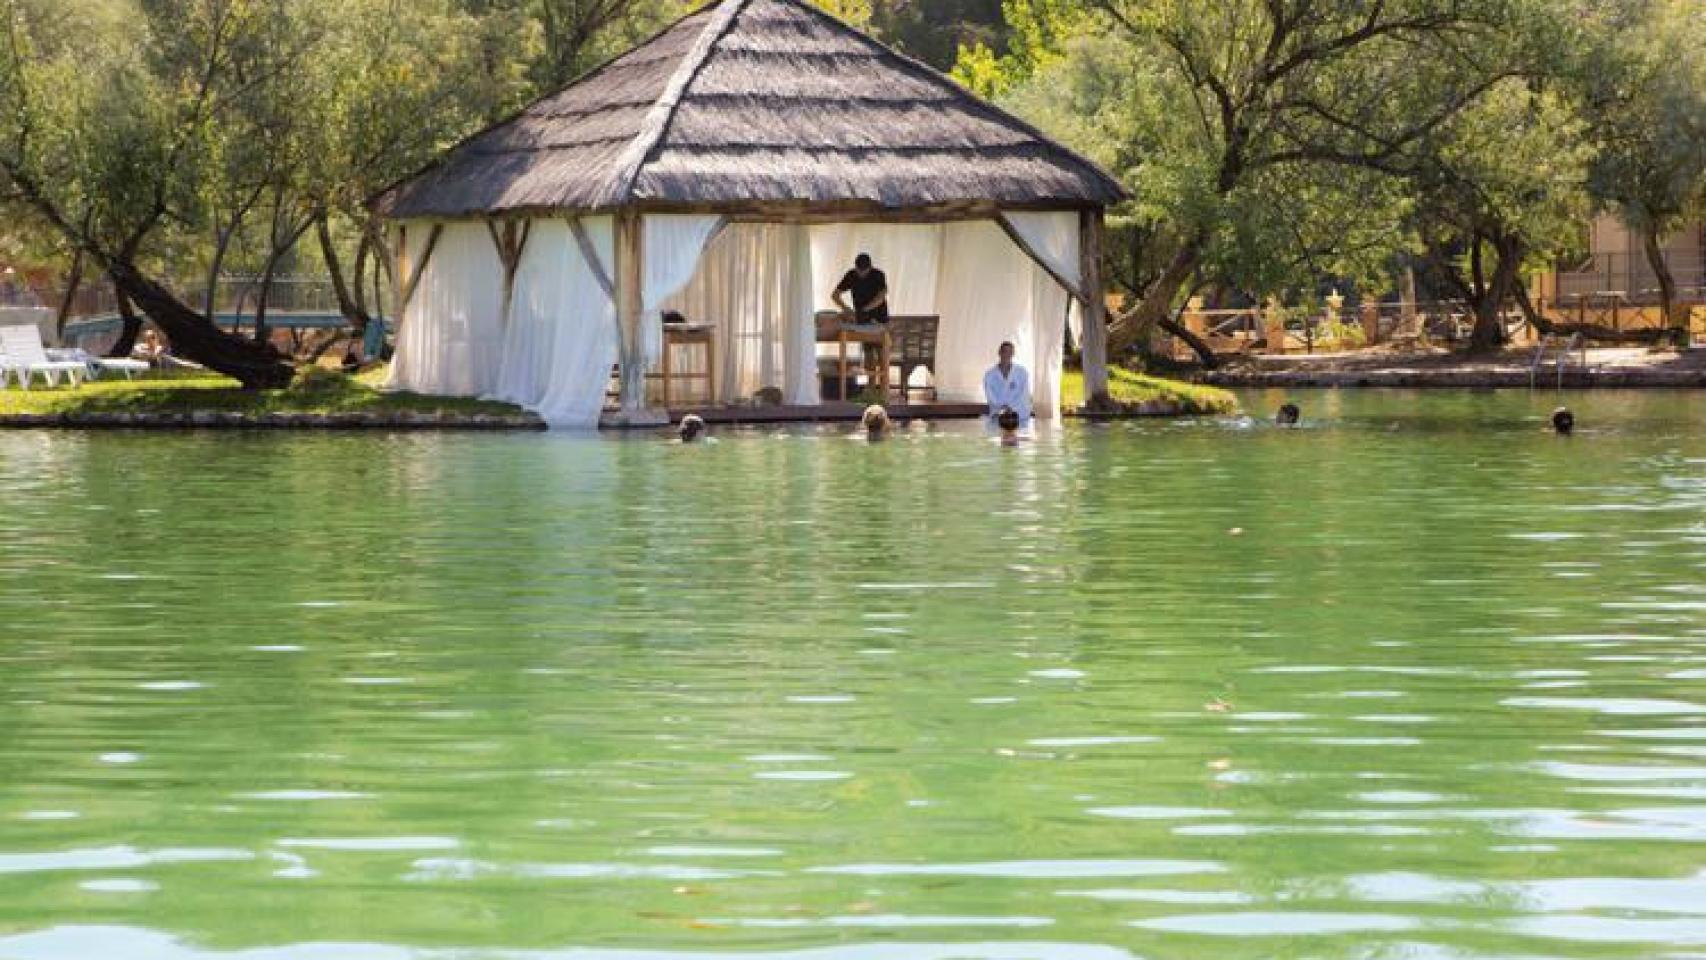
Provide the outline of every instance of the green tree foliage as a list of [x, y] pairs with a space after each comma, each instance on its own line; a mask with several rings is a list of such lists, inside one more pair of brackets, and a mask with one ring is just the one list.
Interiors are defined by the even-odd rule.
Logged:
[[1686, 312], [1678, 309], [1676, 283], [1662, 253], [1662, 241], [1692, 212], [1700, 211], [1706, 196], [1706, 17], [1697, 0], [1640, 0], [1586, 13], [1582, 20], [1599, 35], [1595, 50], [1580, 70], [1587, 133], [1599, 151], [1589, 168], [1589, 185], [1595, 203], [1615, 213], [1642, 237], [1644, 253], [1659, 282], [1661, 308], [1679, 338], [1686, 336]]

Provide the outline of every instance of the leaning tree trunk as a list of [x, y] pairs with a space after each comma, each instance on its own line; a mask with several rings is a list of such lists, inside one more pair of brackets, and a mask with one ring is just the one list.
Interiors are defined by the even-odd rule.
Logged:
[[288, 385], [294, 372], [291, 365], [268, 344], [255, 343], [220, 330], [209, 319], [185, 305], [163, 287], [146, 277], [133, 264], [115, 259], [108, 267], [116, 288], [146, 314], [169, 340], [175, 353], [238, 380], [245, 389], [281, 388]]
[[86, 253], [80, 248], [76, 248], [67, 278], [65, 289], [61, 298], [56, 317], [56, 337], [63, 344], [65, 330], [74, 306], [75, 299], [81, 287]]
[[122, 322], [120, 336], [109, 349], [107, 354], [108, 358], [127, 358], [132, 354], [142, 329], [142, 319], [136, 312], [134, 305], [121, 286], [114, 280], [113, 285], [116, 304]]
[[1110, 358], [1117, 357], [1137, 345], [1145, 344], [1150, 334], [1171, 316], [1174, 301], [1196, 268], [1201, 257], [1204, 240], [1192, 239], [1180, 247], [1164, 271], [1145, 292], [1142, 300], [1136, 308], [1117, 319], [1109, 330], [1108, 354]]
[[340, 312], [344, 318], [358, 334], [364, 334], [371, 319], [366, 310], [361, 289], [369, 242], [365, 234], [359, 242], [354, 267], [355, 282], [353, 292], [343, 269], [340, 257], [331, 233], [327, 216], [322, 215], [315, 222], [316, 233], [323, 259], [328, 271]]
[[1642, 231], [1645, 255], [1659, 285], [1662, 323], [1668, 335], [1677, 346], [1686, 346], [1689, 336], [1687, 317], [1677, 306], [1676, 282], [1667, 262], [1656, 230], [1650, 227]]

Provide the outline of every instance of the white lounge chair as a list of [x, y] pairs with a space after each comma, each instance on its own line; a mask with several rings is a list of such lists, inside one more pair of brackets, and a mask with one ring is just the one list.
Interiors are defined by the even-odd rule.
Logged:
[[79, 362], [86, 366], [88, 379], [94, 380], [109, 372], [120, 372], [130, 381], [138, 373], [146, 373], [152, 369], [149, 363], [138, 359], [97, 357], [80, 348], [48, 348], [46, 352], [50, 360], [59, 361]]
[[64, 373], [74, 386], [87, 376], [88, 369], [85, 363], [70, 361], [55, 361], [48, 358], [37, 328], [33, 326], [0, 326], [0, 368], [16, 375], [22, 388], [28, 390], [36, 373], [42, 374], [50, 386], [57, 386], [60, 374]]

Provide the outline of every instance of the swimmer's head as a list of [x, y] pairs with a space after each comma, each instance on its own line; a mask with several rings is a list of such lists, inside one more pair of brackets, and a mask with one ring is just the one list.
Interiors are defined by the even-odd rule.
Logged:
[[689, 414], [681, 419], [679, 426], [679, 436], [682, 442], [687, 443], [695, 442], [704, 433], [706, 426], [705, 421], [699, 416], [695, 414]]
[[1021, 425], [1021, 418], [1017, 412], [1008, 407], [1003, 407], [997, 415], [996, 422], [999, 428], [1005, 433], [1015, 433]]
[[867, 433], [874, 437], [878, 437], [884, 434], [890, 429], [891, 421], [886, 409], [880, 405], [874, 404], [866, 408], [861, 418], [861, 422]]
[[1551, 414], [1551, 423], [1555, 432], [1560, 435], [1568, 435], [1573, 432], [1575, 421], [1573, 413], [1567, 407], [1559, 407]]
[[1276, 413], [1275, 421], [1278, 425], [1287, 426], [1295, 425], [1300, 421], [1301, 411], [1297, 404], [1288, 402], [1282, 405]]

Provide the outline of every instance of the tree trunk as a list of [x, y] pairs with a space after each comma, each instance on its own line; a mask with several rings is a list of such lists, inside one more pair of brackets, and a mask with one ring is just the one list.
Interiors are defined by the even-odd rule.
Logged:
[[1181, 340], [1196, 353], [1204, 368], [1210, 370], [1217, 369], [1222, 365], [1218, 356], [1210, 345], [1183, 325], [1170, 318], [1166, 318], [1159, 322], [1160, 328]]
[[1175, 254], [1164, 271], [1145, 292], [1142, 300], [1136, 308], [1118, 318], [1110, 327], [1108, 350], [1110, 361], [1118, 357], [1135, 345], [1143, 344], [1154, 330], [1171, 316], [1174, 300], [1194, 271], [1200, 259], [1206, 239], [1199, 236], [1188, 240]]
[[316, 218], [315, 227], [323, 259], [328, 270], [341, 314], [358, 333], [364, 332], [370, 320], [361, 301], [361, 275], [367, 242], [365, 236], [358, 248], [355, 274], [356, 282], [353, 296], [331, 234], [327, 215]]
[[269, 338], [266, 317], [278, 256], [276, 252], [269, 255], [261, 280], [257, 300], [254, 326], [253, 341], [258, 344], [266, 344]]
[[1650, 226], [1641, 232], [1646, 257], [1659, 285], [1662, 326], [1666, 328], [1667, 334], [1677, 346], [1686, 346], [1689, 338], [1689, 332], [1686, 314], [1677, 307], [1676, 283], [1665, 257], [1657, 230]]
[[63, 345], [65, 329], [77, 294], [81, 285], [85, 260], [85, 252], [79, 247], [75, 251], [66, 281], [66, 286], [56, 315], [56, 337]]
[[1502, 311], [1519, 279], [1521, 256], [1521, 244], [1514, 240], [1494, 239], [1493, 244], [1498, 260], [1490, 279], [1483, 282], [1479, 242], [1473, 247], [1472, 260], [1476, 272], [1475, 297], [1473, 303], [1475, 318], [1470, 347], [1474, 351], [1494, 351], [1504, 346], [1507, 340]]
[[113, 283], [116, 305], [122, 319], [121, 334], [106, 354], [110, 358], [128, 358], [134, 349], [141, 332], [142, 320], [136, 313], [133, 303], [115, 278]]
[[207, 318], [185, 305], [163, 287], [146, 277], [133, 264], [115, 260], [108, 266], [113, 282], [121, 297], [127, 297], [159, 327], [177, 355], [197, 362], [239, 381], [245, 389], [281, 388], [289, 384], [294, 370], [270, 345], [253, 343], [221, 331]]
[[94, 240], [86, 229], [78, 229], [44, 194], [37, 183], [14, 166], [6, 165], [4, 170], [21, 199], [108, 273], [120, 295], [126, 295], [163, 330], [179, 354], [235, 379], [248, 389], [288, 385], [294, 370], [276, 351], [247, 344], [220, 331], [211, 319], [186, 306], [163, 287], [143, 275], [130, 256], [118, 256]]

